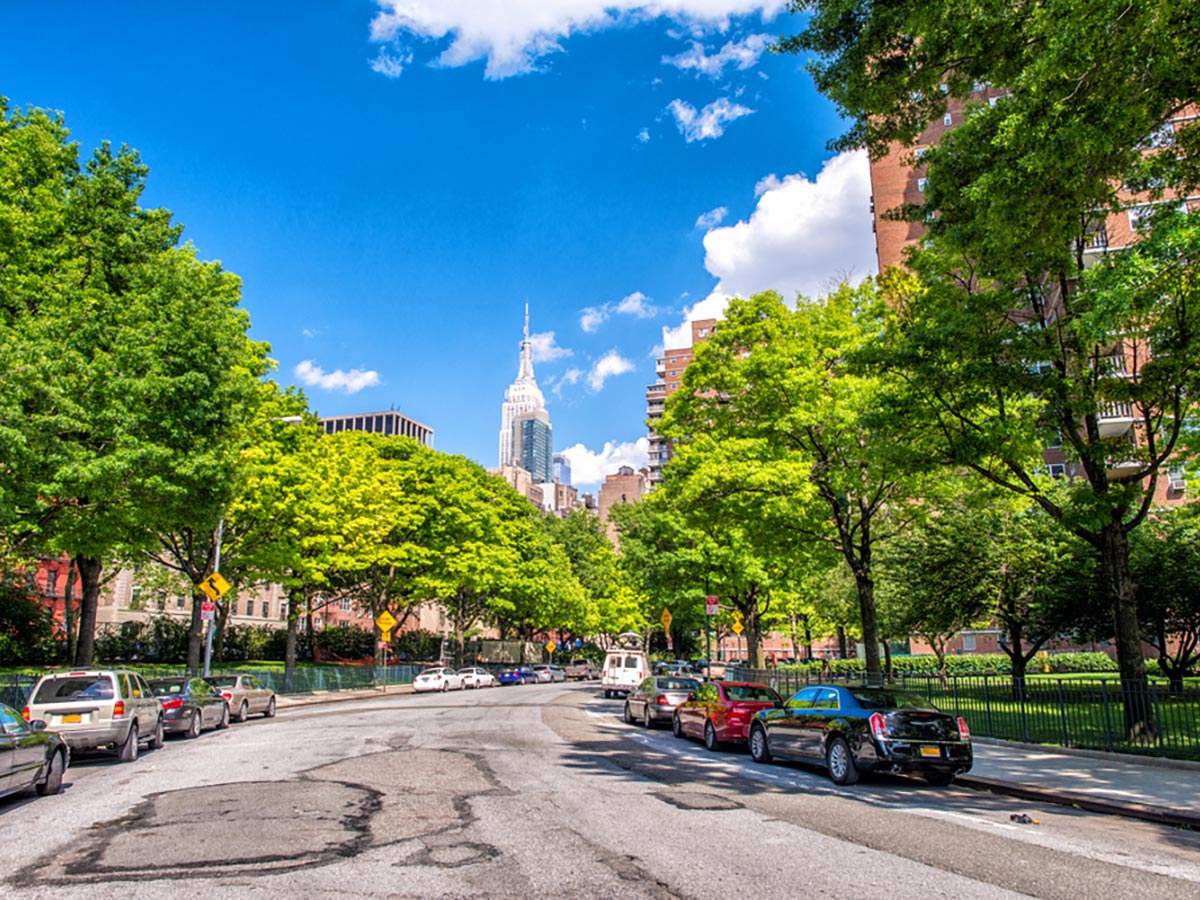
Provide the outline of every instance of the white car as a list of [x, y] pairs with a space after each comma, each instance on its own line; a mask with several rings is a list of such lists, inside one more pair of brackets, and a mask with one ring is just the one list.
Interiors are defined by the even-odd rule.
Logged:
[[561, 682], [565, 681], [565, 670], [556, 665], [533, 665], [533, 670], [536, 674], [539, 683]]
[[416, 677], [413, 683], [414, 692], [423, 692], [457, 690], [463, 689], [464, 685], [462, 678], [454, 669], [447, 667], [434, 667], [423, 671]]
[[458, 674], [461, 678], [464, 689], [469, 688], [498, 687], [499, 683], [493, 674], [486, 669], [475, 667], [459, 670]]

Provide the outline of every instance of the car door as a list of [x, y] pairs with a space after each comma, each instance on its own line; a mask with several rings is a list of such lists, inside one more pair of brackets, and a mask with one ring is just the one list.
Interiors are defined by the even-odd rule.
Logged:
[[153, 691], [139, 673], [130, 673], [130, 689], [139, 711], [138, 716], [141, 721], [147, 723], [143, 728], [147, 733], [153, 732], [157, 720], [161, 715], [161, 707]]
[[783, 709], [767, 711], [764, 719], [767, 729], [769, 747], [773, 753], [788, 756], [803, 756], [801, 732], [805, 716], [811, 708], [819, 689], [813, 687], [804, 689], [787, 701]]
[[800, 729], [798, 738], [799, 742], [798, 752], [807, 757], [824, 758], [825, 736], [829, 723], [840, 714], [840, 694], [836, 688], [820, 688], [813, 699], [812, 706], [803, 712], [803, 723]]
[[32, 784], [45, 760], [47, 738], [33, 730], [20, 714], [6, 705], [0, 705], [0, 792], [20, 789]]

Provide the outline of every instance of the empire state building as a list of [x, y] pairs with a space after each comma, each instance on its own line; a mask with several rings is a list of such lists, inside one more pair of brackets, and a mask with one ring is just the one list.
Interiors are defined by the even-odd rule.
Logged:
[[516, 465], [529, 472], [535, 482], [550, 482], [552, 478], [552, 431], [542, 392], [538, 387], [534, 376], [532, 360], [532, 346], [529, 336], [529, 316], [527, 304], [525, 314], [524, 336], [521, 346], [519, 371], [516, 380], [507, 388], [502, 408], [502, 421], [499, 437], [499, 465]]

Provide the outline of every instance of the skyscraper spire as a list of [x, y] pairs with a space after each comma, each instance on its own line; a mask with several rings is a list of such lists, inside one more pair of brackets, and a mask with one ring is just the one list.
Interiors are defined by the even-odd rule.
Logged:
[[520, 364], [517, 382], [535, 382], [532, 361], [532, 346], [529, 335], [529, 321], [528, 302], [525, 306], [525, 314], [524, 337], [521, 345]]
[[524, 339], [527, 342], [529, 338], [529, 306], [527, 301], [525, 307]]
[[[544, 468], [549, 473], [550, 459], [549, 417], [545, 410], [544, 397], [535, 380], [532, 357], [532, 343], [529, 332], [529, 310], [526, 302], [523, 338], [521, 345], [519, 371], [517, 378], [507, 389], [502, 407], [502, 421], [499, 438], [499, 461], [501, 465], [522, 463], [516, 457], [517, 444], [514, 440], [514, 423], [521, 417], [535, 416], [545, 428], [545, 447], [546, 459]], [[543, 480], [549, 480], [550, 475], [542, 475]]]

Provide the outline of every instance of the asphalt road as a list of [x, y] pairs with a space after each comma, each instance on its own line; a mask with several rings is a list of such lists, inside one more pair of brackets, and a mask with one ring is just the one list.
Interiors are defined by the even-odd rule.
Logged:
[[[77, 758], [61, 796], [0, 800], [0, 894], [7, 898], [189, 897], [538, 898], [609, 898], [794, 900], [798, 897], [977, 898], [1200, 897], [1200, 834], [1055, 807], [1040, 809], [1001, 797], [893, 778], [869, 778], [851, 788], [836, 788], [819, 772], [792, 765], [757, 766], [744, 752], [710, 754], [702, 745], [620, 722], [621, 701], [604, 700], [592, 685], [543, 685], [423, 696], [407, 695], [292, 709], [192, 741], [173, 740], [129, 766], [98, 756]], [[1016, 811], [1037, 817], [1039, 825], [1015, 825], [1008, 818]]]

